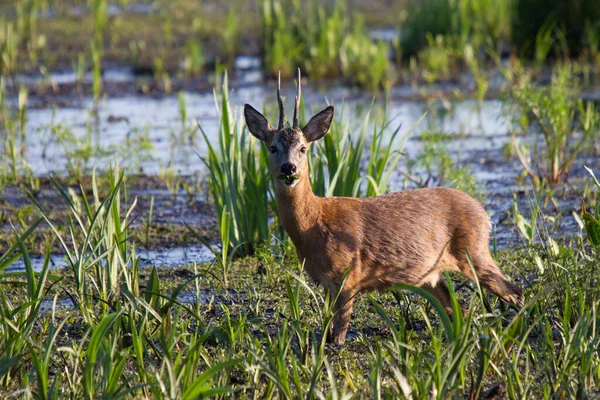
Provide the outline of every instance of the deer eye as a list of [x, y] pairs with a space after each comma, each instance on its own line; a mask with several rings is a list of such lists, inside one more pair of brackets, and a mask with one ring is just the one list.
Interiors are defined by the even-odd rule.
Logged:
[[306, 153], [307, 149], [304, 145], [300, 150], [302, 154], [303, 153]]
[[277, 152], [277, 148], [275, 146], [271, 146], [270, 149], [270, 153], [273, 154]]

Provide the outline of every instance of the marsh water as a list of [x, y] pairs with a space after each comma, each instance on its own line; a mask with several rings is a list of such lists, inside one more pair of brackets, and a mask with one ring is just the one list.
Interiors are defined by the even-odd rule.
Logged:
[[[168, 171], [201, 180], [206, 173], [200, 157], [206, 154], [207, 146], [195, 123], [201, 127], [209, 141], [216, 142], [219, 128], [218, 95], [209, 90], [190, 90], [168, 95], [142, 94], [133, 89], [140, 78], [125, 70], [106, 70], [103, 75], [104, 83], [111, 93], [96, 104], [91, 97], [77, 95], [75, 90], [67, 90], [56, 96], [30, 94], [27, 116], [25, 158], [34, 174], [38, 176], [63, 173], [72, 166], [74, 156], [68, 146], [78, 148], [87, 143], [92, 150], [83, 157], [86, 169], [106, 164], [115, 158], [131, 173], [158, 176]], [[308, 115], [319, 110], [328, 103], [335, 104], [337, 117], [349, 121], [350, 131], [357, 133], [367, 112], [373, 121], [381, 120], [384, 116], [392, 121], [387, 129], [390, 134], [400, 126], [400, 137], [405, 137], [404, 148], [405, 155], [391, 180], [392, 189], [399, 190], [416, 186], [406, 179], [407, 160], [414, 159], [424, 146], [423, 132], [446, 133], [446, 138], [441, 144], [456, 165], [468, 166], [494, 225], [492, 235], [495, 247], [502, 248], [519, 243], [520, 239], [510, 217], [515, 196], [521, 210], [526, 214], [530, 206], [532, 188], [525, 184], [518, 184], [517, 178], [523, 168], [518, 159], [505, 157], [505, 147], [511, 142], [510, 125], [513, 115], [509, 105], [498, 99], [485, 99], [481, 103], [469, 98], [448, 101], [443, 94], [452, 92], [453, 86], [420, 88], [397, 86], [390, 90], [387, 101], [341, 84], [315, 85], [309, 81], [302, 88]], [[230, 76], [230, 101], [235, 116], [240, 120], [243, 103], [250, 103], [260, 111], [266, 103], [272, 110], [275, 98], [274, 84], [263, 79], [258, 58], [240, 57], [236, 63], [236, 72]], [[600, 171], [599, 158], [583, 154], [576, 162], [570, 175], [571, 184], [562, 189], [564, 196], [553, 206], [561, 211], [562, 218], [548, 226], [549, 233], [564, 236], [577, 234], [581, 230], [571, 213], [579, 207], [579, 193], [568, 188], [580, 187], [585, 176], [584, 165]], [[143, 265], [174, 266], [211, 261], [213, 255], [207, 248], [198, 245], [138, 252]], [[59, 73], [44, 78], [37, 76], [19, 76], [13, 84], [25, 83], [30, 86], [71, 87], [77, 85], [74, 73]], [[181, 224], [189, 221], [214, 218], [208, 209], [194, 210], [175, 206], [162, 223]], [[173, 193], [165, 188], [153, 188], [136, 192], [139, 198], [170, 198], [169, 204], [185, 203], [190, 194], [183, 191]], [[295, 92], [293, 82], [285, 82], [282, 92], [290, 108]], [[53, 267], [65, 266], [65, 259], [59, 255], [53, 255], [50, 262]], [[539, 135], [532, 134], [518, 139], [529, 144], [539, 139]], [[198, 192], [194, 195], [199, 202], [207, 202], [207, 193]], [[32, 257], [36, 269], [42, 268], [43, 258]], [[411, 173], [421, 175], [425, 172], [416, 167]], [[22, 262], [16, 262], [11, 269], [23, 268]], [[393, 145], [400, 149], [404, 142], [400, 139]], [[92, 79], [85, 76], [83, 84]]]

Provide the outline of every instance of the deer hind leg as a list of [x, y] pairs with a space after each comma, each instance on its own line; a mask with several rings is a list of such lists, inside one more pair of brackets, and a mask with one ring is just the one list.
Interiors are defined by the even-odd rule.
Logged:
[[339, 296], [334, 307], [335, 314], [333, 324], [333, 343], [337, 345], [343, 344], [345, 340], [350, 321], [352, 312], [355, 292], [347, 291], [342, 291]]
[[433, 284], [429, 282], [425, 283], [421, 287], [429, 292], [437, 299], [447, 312], [451, 315], [452, 313], [451, 300], [449, 290], [446, 283], [442, 278], [437, 283]]
[[[502, 273], [489, 253], [487, 252], [482, 256], [477, 256], [472, 259], [473, 264], [479, 283], [499, 297], [506, 301], [519, 307], [524, 307], [524, 298], [522, 290], [516, 285], [508, 280]], [[462, 264], [461, 271], [468, 277], [473, 280], [473, 274], [469, 263], [466, 259]]]
[[[431, 293], [440, 303], [444, 308], [448, 314], [448, 315], [452, 316], [453, 314], [452, 303], [449, 290], [446, 282], [443, 277], [439, 277], [441, 278], [434, 284], [428, 282], [422, 285], [421, 287]], [[461, 308], [463, 315], [467, 312], [461, 305], [460, 309]]]

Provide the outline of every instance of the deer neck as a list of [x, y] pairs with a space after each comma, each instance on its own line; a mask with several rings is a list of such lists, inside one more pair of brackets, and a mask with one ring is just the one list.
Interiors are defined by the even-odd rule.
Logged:
[[303, 177], [294, 188], [290, 189], [283, 188], [278, 185], [276, 191], [276, 197], [280, 216], [283, 227], [295, 243], [302, 242], [303, 235], [315, 227], [319, 223], [321, 216], [321, 205], [318, 197], [314, 194], [308, 177]]

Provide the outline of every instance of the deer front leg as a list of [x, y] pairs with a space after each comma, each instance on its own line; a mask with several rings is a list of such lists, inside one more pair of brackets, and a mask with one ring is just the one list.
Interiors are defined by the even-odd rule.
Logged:
[[354, 299], [354, 294], [349, 291], [345, 291], [340, 294], [335, 304], [334, 309], [335, 314], [333, 324], [333, 343], [337, 345], [343, 344], [345, 340], [352, 312]]

